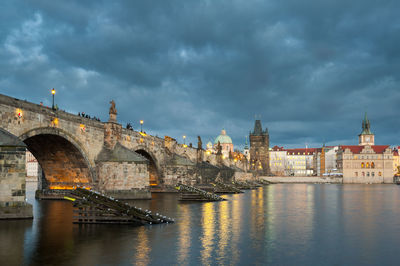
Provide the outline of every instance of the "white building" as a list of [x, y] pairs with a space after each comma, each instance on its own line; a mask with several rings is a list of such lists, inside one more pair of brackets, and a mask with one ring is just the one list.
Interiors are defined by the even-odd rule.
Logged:
[[38, 162], [31, 152], [27, 151], [26, 152], [26, 162], [27, 178], [37, 180], [38, 176], [39, 166]]
[[315, 148], [301, 148], [299, 149], [286, 149], [287, 155], [286, 171], [286, 175], [303, 176], [309, 176], [313, 175], [314, 170], [313, 163], [313, 156], [316, 150]]
[[282, 176], [283, 176], [287, 175], [286, 171], [287, 163], [287, 154], [286, 150], [282, 147], [275, 146], [269, 150], [269, 160], [270, 170], [273, 175]]
[[316, 149], [316, 151], [314, 154], [314, 173], [318, 176], [327, 176], [331, 175], [338, 174], [337, 165], [337, 155], [339, 148], [339, 146], [324, 146], [324, 147]]
[[243, 148], [243, 153], [249, 163], [250, 159], [250, 150], [248, 144], [247, 137], [246, 135], [246, 140], [244, 150]]

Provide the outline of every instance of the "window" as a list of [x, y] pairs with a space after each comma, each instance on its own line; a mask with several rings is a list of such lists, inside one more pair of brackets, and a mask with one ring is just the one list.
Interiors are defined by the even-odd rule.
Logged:
[[370, 172], [367, 172], [367, 177], [371, 176], [370, 175]]
[[371, 168], [375, 168], [375, 166], [374, 162], [371, 162]]
[[371, 176], [373, 176], [374, 178], [375, 174], [374, 171], [373, 173], [372, 171]]
[[361, 168], [364, 168], [364, 163], [362, 161], [361, 166]]
[[370, 165], [367, 161], [366, 166], [366, 168], [370, 168]]
[[364, 177], [365, 176], [365, 172], [362, 172], [362, 176]]
[[380, 176], [382, 176], [382, 173], [380, 172], [377, 174]]
[[358, 177], [358, 172], [355, 172], [355, 176]]

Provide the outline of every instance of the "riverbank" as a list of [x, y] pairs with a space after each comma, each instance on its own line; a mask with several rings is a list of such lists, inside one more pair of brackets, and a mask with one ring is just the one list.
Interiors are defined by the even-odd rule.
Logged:
[[318, 183], [339, 184], [343, 183], [343, 178], [339, 177], [326, 177], [306, 176], [262, 176], [259, 178], [270, 182], [279, 183]]

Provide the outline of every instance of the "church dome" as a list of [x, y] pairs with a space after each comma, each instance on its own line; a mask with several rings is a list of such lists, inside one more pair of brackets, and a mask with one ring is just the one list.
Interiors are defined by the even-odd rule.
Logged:
[[222, 133], [214, 140], [214, 144], [218, 144], [219, 141], [222, 144], [232, 144], [232, 140], [227, 134], [226, 136], [226, 131], [224, 129], [220, 132]]

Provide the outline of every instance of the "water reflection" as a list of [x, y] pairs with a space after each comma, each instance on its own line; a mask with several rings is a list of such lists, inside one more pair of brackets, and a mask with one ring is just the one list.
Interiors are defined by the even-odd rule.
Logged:
[[230, 243], [230, 236], [232, 231], [231, 228], [231, 220], [232, 218], [230, 214], [229, 208], [230, 208], [229, 204], [231, 204], [227, 201], [223, 201], [218, 204], [218, 209], [219, 214], [218, 217], [219, 229], [218, 233], [219, 237], [218, 244], [218, 250], [217, 254], [218, 262], [222, 264], [226, 261], [227, 255], [227, 248]]
[[146, 233], [147, 228], [145, 227], [139, 227], [137, 231], [137, 240], [141, 240], [136, 243], [135, 242], [136, 250], [136, 254], [135, 256], [132, 264], [134, 264], [140, 266], [148, 265], [150, 261], [150, 253], [151, 247], [150, 249], [149, 242], [147, 232]]
[[[188, 265], [189, 263], [188, 259], [190, 254], [189, 254], [191, 243], [191, 238], [190, 240], [191, 232], [191, 226], [192, 226], [189, 219], [188, 218], [187, 222], [179, 223], [179, 242], [178, 261], [179, 265]], [[190, 205], [184, 204], [180, 206], [181, 213], [182, 211], [182, 216], [187, 217], [191, 217], [191, 212], [189, 206]]]
[[34, 221], [0, 221], [0, 265], [199, 265], [246, 265], [250, 264], [261, 265], [270, 264], [277, 265], [358, 265], [362, 264], [389, 265], [397, 261], [397, 248], [400, 244], [400, 190], [398, 186], [382, 185], [332, 185], [276, 184], [239, 194], [225, 196], [229, 201], [209, 203], [178, 203], [176, 194], [154, 194], [152, 201], [134, 201], [135, 205], [176, 218], [177, 223], [169, 225], [140, 227], [100, 225], [72, 225], [72, 203], [61, 201], [36, 201], [28, 194], [29, 198], [34, 204]]
[[241, 223], [242, 219], [248, 219], [248, 217], [243, 216], [241, 212], [242, 212], [241, 205], [241, 194], [235, 194], [231, 197], [232, 205], [231, 203], [232, 209], [232, 236], [230, 246], [231, 247], [230, 252], [232, 259], [231, 263], [233, 264], [237, 264], [240, 258], [241, 250], [239, 247], [239, 243], [241, 230]]
[[214, 203], [208, 202], [210, 203], [205, 203], [203, 204], [202, 215], [202, 225], [203, 233], [201, 239], [202, 245], [201, 256], [201, 260], [203, 265], [210, 265], [211, 263], [211, 257], [214, 247], [213, 248], [214, 242], [214, 238], [215, 224], [214, 217], [215, 219], [214, 207]]

